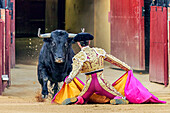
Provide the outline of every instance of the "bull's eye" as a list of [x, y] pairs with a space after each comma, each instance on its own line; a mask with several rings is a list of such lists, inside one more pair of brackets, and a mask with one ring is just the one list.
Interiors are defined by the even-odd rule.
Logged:
[[52, 46], [55, 46], [56, 45], [55, 42], [52, 42]]

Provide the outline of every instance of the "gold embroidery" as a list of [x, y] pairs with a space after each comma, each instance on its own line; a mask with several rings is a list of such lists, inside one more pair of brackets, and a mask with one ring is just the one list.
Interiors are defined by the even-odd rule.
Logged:
[[[104, 67], [104, 59], [103, 61], [104, 57], [104, 56], [97, 54], [96, 50], [95, 49], [95, 48], [86, 47], [86, 49], [85, 47], [82, 51], [86, 54], [87, 58], [87, 59], [83, 64], [83, 66], [81, 72], [84, 73], [85, 73], [101, 69], [105, 68]], [[100, 53], [102, 53], [101, 51]], [[103, 52], [104, 54], [104, 51]]]
[[79, 61], [83, 63], [84, 62], [87, 60], [87, 55], [82, 51], [81, 51], [73, 57], [73, 61], [74, 59]]
[[80, 72], [81, 68], [82, 69], [83, 64], [84, 60], [85, 62], [87, 58], [86, 54], [83, 54], [85, 53], [81, 51], [73, 57], [72, 70], [69, 76], [69, 77], [73, 78], [77, 76]]
[[106, 53], [103, 49], [99, 48], [95, 47], [97, 48], [92, 48], [95, 50], [99, 57], [101, 56], [105, 56], [106, 54]]
[[74, 78], [78, 75], [82, 67], [82, 62], [80, 62], [77, 60], [73, 60], [72, 66], [72, 70], [69, 76], [69, 77]]

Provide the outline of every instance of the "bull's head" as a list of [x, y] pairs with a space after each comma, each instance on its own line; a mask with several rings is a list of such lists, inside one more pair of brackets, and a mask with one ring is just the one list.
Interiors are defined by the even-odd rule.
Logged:
[[[40, 34], [41, 28], [39, 28], [38, 31], [38, 37], [41, 38], [50, 38], [51, 37], [51, 33]], [[68, 33], [68, 37], [71, 38], [75, 37], [77, 34], [72, 33]]]
[[63, 63], [65, 60], [65, 55], [67, 51], [67, 49], [69, 45], [68, 44], [70, 43], [69, 39], [70, 41], [69, 36], [70, 38], [75, 36], [77, 34], [68, 34], [66, 31], [62, 30], [56, 30], [50, 33], [42, 34], [40, 34], [40, 28], [38, 32], [38, 37], [43, 38], [44, 38], [44, 41], [49, 43], [49, 47], [54, 59], [56, 63]]

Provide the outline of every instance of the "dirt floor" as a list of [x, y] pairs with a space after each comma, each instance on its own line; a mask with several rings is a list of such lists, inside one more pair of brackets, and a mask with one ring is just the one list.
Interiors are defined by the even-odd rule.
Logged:
[[[122, 112], [130, 113], [134, 112], [139, 113], [159, 113], [161, 112], [166, 113], [170, 113], [170, 87], [164, 87], [163, 85], [149, 82], [149, 76], [148, 74], [136, 73], [134, 72], [135, 77], [140, 80], [144, 86], [148, 88], [148, 90], [158, 97], [159, 99], [167, 101], [167, 104], [137, 104], [121, 105], [99, 104], [74, 105], [71, 105], [67, 106], [61, 105], [51, 104], [49, 99], [48, 99], [44, 102], [37, 102], [36, 98], [35, 97], [40, 90], [40, 86], [37, 80], [37, 75], [36, 66], [24, 65], [16, 65], [16, 67], [15, 68], [11, 70], [12, 78], [12, 86], [7, 89], [5, 89], [5, 91], [1, 97], [0, 95], [0, 113], [54, 113], [86, 113], [103, 113]], [[109, 66], [106, 66], [104, 73], [107, 80], [111, 81], [112, 82], [121, 76], [124, 72], [120, 70], [110, 69]], [[80, 75], [79, 77], [84, 81], [85, 77], [86, 76]]]

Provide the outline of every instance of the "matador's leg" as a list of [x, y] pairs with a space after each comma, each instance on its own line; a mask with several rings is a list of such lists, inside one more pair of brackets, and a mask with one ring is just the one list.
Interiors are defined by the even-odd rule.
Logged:
[[76, 103], [77, 104], [82, 104], [87, 102], [91, 96], [92, 94], [93, 96], [93, 94], [95, 90], [94, 91], [95, 86], [94, 81], [91, 76], [92, 75], [86, 75], [86, 83], [83, 89], [80, 93], [78, 97], [77, 96], [78, 100]]
[[130, 102], [125, 99], [123, 99], [123, 97], [111, 84], [104, 79], [104, 77], [102, 77], [103, 73], [98, 73], [97, 76], [98, 81], [95, 86], [95, 89], [97, 89], [96, 91], [100, 93], [100, 94], [105, 96], [111, 99], [113, 99], [109, 102], [114, 105], [119, 104], [127, 104]]
[[116, 98], [114, 97], [118, 98], [122, 98], [124, 96], [116, 90], [109, 82], [105, 80], [103, 76], [103, 72], [99, 72], [101, 73], [97, 73], [97, 77], [98, 81], [95, 86], [96, 91], [99, 92], [100, 95], [103, 95], [111, 99]]

